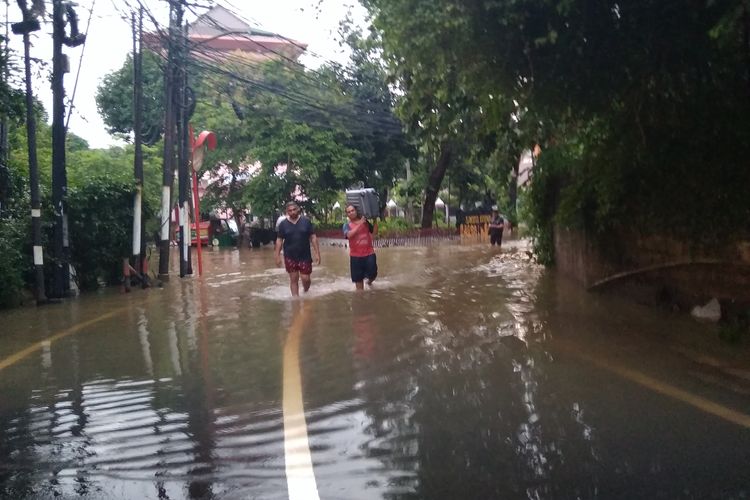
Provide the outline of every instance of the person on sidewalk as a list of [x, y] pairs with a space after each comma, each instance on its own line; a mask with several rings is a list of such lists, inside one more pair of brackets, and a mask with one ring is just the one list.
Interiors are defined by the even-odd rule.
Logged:
[[280, 222], [275, 247], [276, 266], [281, 266], [281, 251], [283, 246], [285, 268], [289, 275], [291, 295], [295, 297], [299, 295], [299, 280], [301, 279], [304, 292], [308, 291], [311, 285], [311, 278], [313, 259], [312, 251], [316, 265], [320, 265], [321, 260], [318, 240], [312, 222], [306, 217], [302, 215], [299, 205], [295, 202], [289, 202], [286, 206], [287, 218]]
[[361, 215], [358, 207], [350, 204], [346, 206], [346, 214], [349, 220], [343, 227], [344, 236], [349, 240], [350, 266], [351, 279], [355, 284], [356, 290], [363, 290], [365, 278], [369, 286], [376, 279], [378, 271], [372, 236], [374, 225]]

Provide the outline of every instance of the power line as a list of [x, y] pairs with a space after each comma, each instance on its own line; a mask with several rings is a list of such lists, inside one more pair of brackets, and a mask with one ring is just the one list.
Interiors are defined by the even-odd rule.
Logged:
[[96, 0], [93, 0], [89, 12], [89, 17], [86, 28], [84, 42], [82, 46], [79, 62], [73, 89], [69, 103], [68, 114], [65, 123], [64, 129], [67, 133], [69, 123], [73, 108], [73, 104], [75, 97], [82, 65], [89, 30]]
[[[400, 122], [386, 109], [374, 110], [372, 104], [383, 104], [365, 101], [344, 93], [341, 88], [334, 88], [302, 71], [295, 71], [287, 66], [292, 72], [317, 85], [322, 85], [335, 92], [341, 97], [348, 98], [359, 113], [342, 110], [332, 110], [324, 106], [329, 103], [322, 103], [316, 98], [298, 89], [289, 88], [241, 75], [224, 67], [228, 63], [253, 71], [262, 70], [264, 63], [250, 61], [246, 58], [229, 54], [207, 46], [198, 44], [191, 44], [189, 49], [205, 59], [201, 62], [199, 57], [195, 57], [192, 66], [212, 72], [230, 79], [248, 84], [262, 91], [268, 92], [326, 115], [342, 118], [349, 122], [341, 124], [350, 129], [361, 129], [368, 124], [374, 129], [369, 135], [393, 135], [398, 137], [402, 131]], [[159, 38], [163, 40], [167, 37], [149, 8], [140, 0], [135, 1], [142, 7], [154, 25]], [[155, 51], [160, 58], [164, 60], [164, 55]], [[298, 66], [304, 66], [296, 61], [290, 60]], [[256, 40], [250, 40], [259, 45], [264, 45]], [[133, 9], [129, 2], [125, 0], [127, 6]], [[221, 91], [214, 84], [213, 90]], [[323, 79], [325, 75], [315, 72]], [[277, 51], [269, 50], [270, 52], [278, 55]], [[127, 17], [122, 15], [123, 21]], [[246, 34], [244, 38], [249, 39]]]

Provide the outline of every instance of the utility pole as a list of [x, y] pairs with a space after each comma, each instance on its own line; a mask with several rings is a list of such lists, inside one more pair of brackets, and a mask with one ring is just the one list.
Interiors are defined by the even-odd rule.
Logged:
[[175, 163], [175, 129], [176, 123], [174, 110], [175, 64], [176, 48], [175, 37], [182, 20], [181, 7], [178, 0], [169, 0], [170, 8], [170, 16], [167, 45], [168, 54], [165, 76], [165, 122], [163, 164], [163, 185], [161, 211], [160, 251], [159, 268], [159, 278], [165, 281], [169, 279], [169, 250], [171, 234], [171, 191], [173, 183]]
[[40, 29], [40, 25], [36, 17], [43, 12], [44, 6], [43, 2], [36, 3], [31, 9], [27, 7], [26, 0], [17, 0], [23, 15], [23, 21], [12, 25], [13, 34], [23, 34], [26, 96], [26, 115], [31, 204], [33, 259], [35, 270], [35, 289], [34, 294], [37, 305], [46, 303], [44, 270], [43, 265], [43, 254], [41, 234], [41, 212], [38, 165], [36, 150], [36, 124], [34, 112], [34, 102], [31, 83], [30, 41], [29, 34]]
[[[53, 0], [53, 61], [52, 84], [53, 101], [52, 122], [52, 189], [55, 220], [54, 242], [55, 268], [52, 291], [53, 297], [60, 298], [65, 297], [69, 292], [70, 275], [69, 266], [70, 254], [68, 232], [67, 197], [65, 107], [64, 102], [65, 93], [64, 84], [64, 76], [69, 70], [69, 60], [63, 52], [63, 46], [74, 47], [82, 44], [85, 40], [85, 35], [78, 33], [77, 17], [71, 4], [63, 4], [63, 0]], [[66, 33], [66, 24], [70, 24], [71, 33], [68, 37]]]
[[[9, 158], [8, 127], [8, 117], [4, 113], [0, 124], [0, 218], [5, 210], [11, 195], [11, 177], [8, 165]], [[8, 18], [9, 5], [8, 0], [6, 0], [5, 19], [6, 19], [5, 30], [5, 37], [3, 51], [3, 61], [4, 65], [3, 76], [3, 82], [7, 87], [9, 76], [9, 69], [8, 65], [9, 53], [9, 26], [7, 22]]]
[[143, 99], [142, 54], [141, 46], [142, 36], [143, 7], [139, 11], [137, 25], [135, 12], [132, 17], [133, 37], [133, 77], [134, 81], [133, 92], [134, 167], [134, 174], [136, 185], [136, 190], [134, 200], [133, 223], [133, 244], [132, 249], [133, 261], [136, 271], [140, 276], [142, 287], [149, 287], [146, 261], [145, 242], [145, 230], [143, 222], [142, 204], [144, 180], [142, 143]]
[[190, 218], [190, 193], [189, 144], [189, 137], [188, 124], [191, 111], [188, 96], [187, 59], [188, 55], [187, 42], [187, 25], [181, 28], [178, 73], [179, 88], [177, 94], [179, 98], [178, 111], [178, 123], [177, 127], [178, 137], [177, 149], [178, 155], [179, 195], [181, 240], [180, 255], [180, 276], [192, 275], [192, 268], [190, 247], [191, 243]]

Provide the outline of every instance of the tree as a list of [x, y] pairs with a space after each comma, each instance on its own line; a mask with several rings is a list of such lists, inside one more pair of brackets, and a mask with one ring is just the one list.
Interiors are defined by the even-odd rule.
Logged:
[[[584, 224], [601, 234], [621, 224], [637, 224], [690, 238], [695, 220], [708, 218], [717, 223], [707, 232], [715, 236], [747, 231], [750, 203], [736, 186], [747, 186], [750, 174], [743, 164], [749, 150], [750, 74], [750, 29], [747, 1], [698, 2], [687, 8], [682, 3], [638, 0], [624, 4], [615, 1], [593, 2], [582, 0], [491, 2], [465, 2], [457, 0], [366, 0], [394, 82], [404, 92], [398, 108], [425, 153], [441, 159], [446, 148], [460, 144], [480, 145], [487, 139], [509, 155], [508, 145], [530, 148], [539, 143], [543, 149], [533, 186], [561, 190], [556, 195], [532, 197], [560, 204], [552, 210], [536, 211], [554, 216], [559, 224]], [[709, 188], [723, 194], [697, 203], [691, 193]], [[555, 182], [541, 182], [540, 175], [557, 175]], [[429, 179], [440, 179], [439, 169], [434, 168]], [[493, 150], [471, 147], [470, 153]], [[514, 127], [520, 132], [515, 139], [509, 134]]]
[[[99, 86], [95, 97], [98, 110], [103, 119], [109, 133], [126, 139], [130, 138], [133, 132], [133, 110], [132, 106], [133, 94], [133, 64], [132, 55], [128, 55], [122, 67], [106, 75]], [[163, 133], [164, 121], [164, 78], [161, 58], [155, 53], [144, 49], [142, 58], [144, 95], [143, 102], [143, 127], [141, 134], [145, 144], [153, 144], [157, 142]]]
[[[280, 198], [275, 201], [274, 208], [278, 209], [290, 198], [297, 187], [305, 199], [306, 208], [316, 214], [320, 213], [337, 192], [354, 180], [357, 151], [347, 146], [352, 136], [346, 125], [354, 113], [345, 106], [345, 97], [303, 70], [281, 62], [269, 62], [251, 73], [240, 74], [213, 67], [226, 79], [224, 85], [234, 80], [235, 93], [220, 92], [228, 88], [213, 82], [213, 90], [223, 96], [231, 95], [231, 102], [212, 100], [214, 112], [199, 104], [195, 116], [205, 116], [204, 122], [210, 124], [210, 112], [220, 113], [226, 119], [225, 123], [216, 123], [217, 128], [225, 132], [227, 151], [220, 148], [206, 160], [230, 173], [230, 180], [245, 186], [251, 176], [262, 176], [268, 179], [252, 181], [249, 190], [235, 199], [253, 205], [254, 209], [270, 209], [271, 200], [257, 202], [252, 197], [260, 193], [259, 187], [271, 182], [276, 187], [285, 186], [286, 192], [275, 191]], [[260, 171], [250, 174], [250, 165], [261, 164]], [[285, 166], [284, 174], [276, 174], [278, 165]], [[240, 112], [242, 119], [230, 113], [229, 109]], [[283, 182], [274, 181], [272, 176], [283, 178]]]
[[403, 176], [404, 167], [407, 160], [416, 158], [416, 151], [404, 133], [402, 123], [395, 114], [395, 106], [396, 100], [388, 83], [387, 69], [379, 55], [377, 41], [371, 37], [364, 37], [360, 29], [354, 27], [348, 18], [341, 24], [341, 33], [345, 42], [352, 51], [350, 62], [346, 68], [331, 67], [327, 69], [333, 73], [332, 79], [339, 83], [342, 92], [352, 97], [352, 104], [359, 114], [364, 114], [372, 119], [372, 126], [367, 130], [360, 132], [354, 129], [350, 143], [353, 149], [359, 152], [355, 177], [363, 182], [365, 186], [374, 188], [380, 195], [381, 213], [385, 210], [388, 190], [395, 186], [399, 178]]
[[400, 91], [398, 113], [424, 161], [419, 163], [427, 167], [422, 227], [431, 227], [435, 201], [446, 173], [450, 167], [466, 165], [469, 158], [484, 150], [475, 148], [478, 138], [487, 130], [494, 130], [499, 123], [488, 123], [492, 113], [505, 115], [506, 122], [512, 110], [511, 101], [486, 88], [482, 80], [476, 81], [471, 61], [480, 50], [469, 49], [471, 18], [465, 15], [463, 7], [450, 2], [383, 0], [373, 0], [365, 2], [373, 17], [373, 25], [393, 83]]

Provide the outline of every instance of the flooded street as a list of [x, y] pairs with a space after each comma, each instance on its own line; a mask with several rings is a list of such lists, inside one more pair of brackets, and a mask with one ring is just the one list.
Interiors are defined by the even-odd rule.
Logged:
[[372, 289], [356, 294], [349, 278], [347, 249], [325, 244], [310, 292], [299, 301], [290, 299], [286, 272], [275, 267], [272, 248], [204, 251], [204, 278], [179, 279], [176, 272], [164, 287], [124, 294], [112, 289], [57, 305], [0, 312], [0, 498], [173, 498], [341, 499], [748, 498], [750, 494], [750, 367], [747, 352], [718, 345], [715, 329], [687, 317], [586, 292], [573, 283], [527, 261], [520, 250], [454, 245], [423, 248], [378, 249], [379, 278]]

